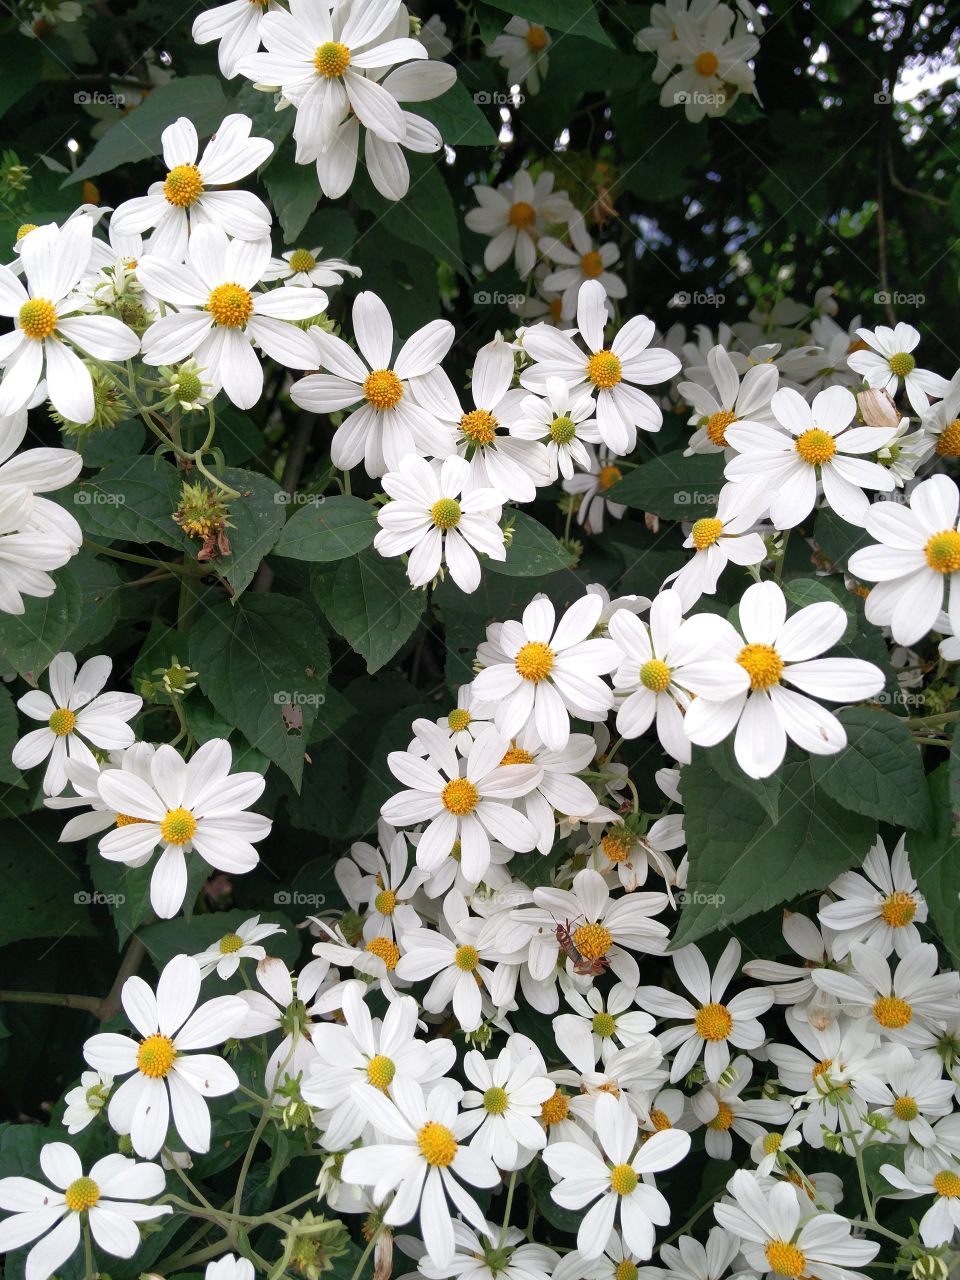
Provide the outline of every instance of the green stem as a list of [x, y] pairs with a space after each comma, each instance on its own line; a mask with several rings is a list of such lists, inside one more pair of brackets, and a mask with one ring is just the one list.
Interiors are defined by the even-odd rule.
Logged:
[[103, 1003], [100, 997], [81, 995], [45, 992], [33, 992], [0, 990], [0, 1002], [52, 1005], [83, 1010], [99, 1017]]
[[96, 1273], [94, 1269], [91, 1237], [90, 1233], [89, 1222], [85, 1219], [83, 1227], [83, 1237], [84, 1251], [85, 1273], [86, 1280], [94, 1280]]
[[178, 565], [173, 562], [162, 561], [155, 557], [151, 558], [116, 550], [85, 537], [84, 545], [97, 554], [105, 555], [120, 560], [136, 564], [148, 566], [153, 569], [160, 568], [174, 574], [194, 576], [198, 573], [196, 568]]
[[359, 1280], [364, 1266], [371, 1254], [375, 1246], [379, 1232], [375, 1232], [362, 1254], [352, 1275], [351, 1280]]
[[498, 1242], [498, 1249], [502, 1248], [509, 1225], [514, 1195], [517, 1176], [517, 1171], [512, 1171], [509, 1181], [503, 1219]]

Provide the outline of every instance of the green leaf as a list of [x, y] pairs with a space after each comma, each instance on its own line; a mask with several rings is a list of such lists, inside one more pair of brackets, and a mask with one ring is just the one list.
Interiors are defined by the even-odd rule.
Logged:
[[838, 569], [843, 570], [854, 552], [876, 541], [860, 526], [851, 524], [843, 520], [826, 505], [817, 512], [814, 525], [814, 539], [820, 549]]
[[707, 758], [720, 777], [738, 791], [748, 796], [763, 809], [772, 822], [776, 822], [779, 814], [779, 803], [781, 788], [781, 780], [778, 772], [766, 779], [759, 780], [751, 778], [745, 774], [736, 761], [733, 748], [733, 736], [716, 746], [708, 750], [706, 754]]
[[865, 707], [848, 707], [836, 713], [847, 733], [848, 745], [837, 755], [811, 757], [811, 769], [818, 787], [844, 808], [892, 825], [928, 829], [931, 815], [921, 755], [903, 721], [885, 712]]
[[263, 180], [281, 226], [285, 243], [289, 244], [296, 240], [322, 196], [314, 167], [295, 163], [290, 147], [286, 147], [271, 160], [263, 175]]
[[840, 589], [836, 591], [831, 588], [831, 584], [822, 579], [799, 579], [790, 579], [783, 583], [783, 591], [788, 600], [801, 608], [816, 603], [826, 602], [839, 605], [847, 615], [847, 626], [840, 642], [849, 642], [856, 634], [858, 622], [858, 611], [856, 599], [844, 588], [839, 580], [834, 580]]
[[486, 557], [482, 562], [484, 568], [498, 574], [510, 577], [535, 577], [574, 567], [575, 559], [543, 525], [523, 512], [511, 511], [508, 520], [513, 528], [513, 536], [507, 551], [506, 561], [497, 561]]
[[723, 483], [723, 454], [702, 454], [685, 457], [681, 449], [667, 453], [639, 466], [610, 488], [606, 496], [612, 501], [674, 519], [694, 520], [714, 512]]
[[114, 169], [123, 164], [141, 161], [161, 153], [161, 134], [166, 127], [181, 116], [186, 116], [193, 122], [201, 139], [212, 134], [228, 112], [228, 104], [218, 78], [214, 76], [187, 76], [153, 89], [134, 110], [128, 113], [99, 140], [85, 161], [76, 168], [64, 182], [66, 186]]
[[299, 790], [304, 764], [304, 744], [322, 702], [329, 666], [329, 653], [312, 612], [301, 601], [273, 593], [248, 595], [238, 604], [225, 603], [200, 613], [190, 635], [190, 666], [199, 672], [199, 686], [221, 716], [241, 731], [251, 744], [281, 768]]
[[0, 915], [0, 947], [12, 942], [27, 939], [95, 936], [97, 931], [92, 918], [89, 901], [73, 850], [57, 842], [63, 815], [31, 814], [28, 822], [8, 819], [2, 826], [3, 835], [0, 839], [0, 878], [4, 886], [3, 911]]
[[184, 703], [184, 715], [191, 732], [200, 744], [217, 737], [228, 739], [233, 753], [233, 770], [265, 772], [269, 765], [269, 760], [263, 753], [253, 748], [235, 728], [218, 714], [199, 690], [193, 690]]
[[231, 552], [217, 561], [217, 567], [233, 588], [236, 596], [240, 595], [250, 583], [263, 558], [272, 548], [283, 527], [285, 519], [285, 494], [275, 482], [256, 472], [227, 467], [215, 473], [241, 496], [228, 500], [230, 526], [227, 531]]
[[273, 554], [303, 561], [318, 562], [339, 561], [371, 546], [378, 527], [374, 510], [369, 503], [355, 497], [345, 495], [328, 498], [310, 498], [290, 516], [273, 550]]
[[559, 34], [571, 35], [586, 38], [612, 48], [614, 43], [600, 25], [595, 7], [592, 3], [584, 5], [581, 0], [486, 0], [486, 2], [512, 16], [517, 15], [533, 23], [544, 26], [554, 38]]
[[928, 906], [934, 925], [950, 955], [953, 966], [960, 965], [960, 838], [955, 832], [960, 820], [955, 799], [951, 796], [950, 779], [952, 762], [946, 761], [927, 778], [932, 815], [932, 830], [928, 833], [916, 833], [908, 837], [907, 847], [911, 866]]
[[176, 468], [156, 455], [141, 455], [129, 462], [120, 462], [105, 468], [92, 478], [82, 480], [65, 492], [71, 508], [85, 534], [99, 542], [129, 541], [142, 546], [154, 542], [182, 551], [190, 550], [190, 540], [172, 519], [180, 500], [180, 475]]
[[416, 113], [431, 121], [439, 130], [445, 143], [453, 147], [468, 146], [496, 146], [498, 141], [496, 133], [480, 109], [478, 102], [489, 101], [490, 94], [471, 95], [461, 80], [457, 80], [447, 92], [437, 99], [416, 104]]
[[876, 823], [839, 807], [815, 788], [808, 763], [786, 764], [779, 771], [781, 786], [778, 818], [774, 820], [741, 790], [735, 790], [716, 772], [707, 753], [695, 752], [693, 762], [684, 771], [685, 827], [690, 865], [685, 901], [672, 946], [678, 948], [806, 892], [822, 888], [843, 871], [861, 863], [876, 837]]
[[313, 580], [320, 604], [332, 626], [366, 662], [368, 672], [372, 673], [380, 669], [413, 634], [424, 611], [425, 591], [413, 591], [398, 558], [385, 559], [370, 548], [342, 561], [334, 572], [314, 572]]
[[6, 37], [9, 43], [6, 49], [4, 59], [4, 74], [0, 83], [0, 116], [32, 89], [36, 87], [40, 79], [43, 46], [40, 41], [19, 36]]
[[447, 262], [468, 279], [473, 280], [468, 266], [461, 256], [459, 227], [460, 223], [449, 189], [434, 160], [424, 157], [409, 156], [411, 179], [408, 195], [402, 201], [388, 201], [375, 190], [367, 177], [357, 181], [351, 192], [362, 208], [372, 211], [376, 215], [378, 239], [385, 232], [409, 246], [416, 246], [438, 260]]

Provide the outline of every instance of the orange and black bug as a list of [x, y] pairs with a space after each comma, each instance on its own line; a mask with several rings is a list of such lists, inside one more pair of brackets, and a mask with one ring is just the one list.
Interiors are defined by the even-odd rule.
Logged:
[[577, 947], [573, 939], [571, 922], [567, 920], [562, 924], [557, 923], [555, 931], [558, 943], [563, 952], [571, 961], [575, 973], [582, 976], [598, 976], [604, 973], [609, 966], [609, 961], [604, 955], [591, 959], [584, 956]]

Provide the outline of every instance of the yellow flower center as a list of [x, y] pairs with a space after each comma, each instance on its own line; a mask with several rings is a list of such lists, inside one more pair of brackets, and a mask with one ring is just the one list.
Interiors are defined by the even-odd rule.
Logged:
[[728, 1038], [733, 1028], [733, 1019], [727, 1007], [720, 1003], [709, 1003], [699, 1009], [695, 1017], [695, 1025], [697, 1033], [705, 1040], [712, 1041], [722, 1041]]
[[182, 846], [189, 842], [195, 833], [197, 826], [197, 820], [191, 812], [183, 808], [169, 809], [160, 824], [160, 833], [163, 840], [170, 845]]
[[555, 1125], [567, 1119], [569, 1112], [569, 1096], [559, 1087], [551, 1096], [542, 1103], [540, 1117], [543, 1124], [547, 1126]]
[[431, 517], [436, 528], [443, 531], [456, 528], [460, 521], [461, 515], [461, 508], [459, 503], [456, 499], [448, 498], [443, 498], [434, 503], [431, 508]]
[[216, 287], [210, 294], [206, 307], [218, 326], [234, 329], [242, 328], [250, 318], [253, 312], [253, 295], [246, 289], [236, 283], [226, 283]]
[[371, 371], [364, 380], [363, 393], [368, 403], [378, 410], [383, 411], [393, 409], [402, 399], [404, 392], [401, 380], [392, 369]]
[[164, 182], [164, 196], [168, 203], [179, 208], [190, 208], [205, 190], [200, 172], [195, 164], [177, 165], [169, 171]]
[[828, 1058], [817, 1062], [812, 1069], [811, 1076], [815, 1080], [827, 1073], [833, 1064], [832, 1058]]
[[454, 962], [457, 968], [464, 972], [473, 972], [477, 969], [479, 962], [479, 955], [477, 951], [473, 946], [466, 944], [457, 947], [454, 957]]
[[671, 678], [670, 668], [660, 659], [650, 659], [642, 664], [639, 670], [639, 678], [642, 685], [647, 689], [655, 693], [662, 693], [668, 688]]
[[639, 1180], [636, 1170], [629, 1164], [619, 1164], [610, 1170], [610, 1184], [615, 1193], [621, 1196], [626, 1196], [632, 1193], [637, 1187]]
[[64, 737], [73, 732], [76, 722], [76, 714], [68, 708], [58, 708], [49, 716], [48, 726], [52, 733], [58, 737]]
[[316, 258], [311, 252], [305, 249], [297, 249], [291, 253], [289, 260], [289, 264], [292, 271], [302, 273], [311, 271], [316, 265]]
[[655, 1131], [660, 1132], [672, 1128], [672, 1124], [666, 1113], [659, 1109], [655, 1108], [651, 1108], [649, 1115], [650, 1120], [653, 1125]]
[[886, 898], [881, 909], [881, 917], [890, 928], [900, 928], [909, 925], [915, 917], [917, 908], [916, 901], [912, 895], [903, 891], [895, 891]]
[[622, 471], [614, 465], [609, 464], [602, 467], [598, 475], [598, 488], [600, 492], [605, 492], [622, 479]]
[[172, 1040], [167, 1036], [157, 1033], [148, 1037], [141, 1042], [137, 1054], [137, 1067], [141, 1074], [151, 1078], [157, 1079], [166, 1077], [172, 1068], [176, 1055], [176, 1051]]
[[938, 1195], [948, 1198], [955, 1198], [960, 1197], [960, 1174], [953, 1171], [945, 1170], [937, 1173], [933, 1179], [933, 1186]]
[[317, 47], [313, 60], [315, 69], [318, 75], [330, 79], [342, 76], [349, 66], [351, 58], [350, 50], [344, 43], [333, 41], [328, 41]]
[[479, 797], [476, 786], [466, 778], [459, 778], [450, 781], [445, 785], [441, 793], [441, 800], [446, 809], [457, 816], [464, 816], [471, 813], [476, 808]]
[[222, 937], [219, 943], [219, 949], [220, 953], [225, 955], [234, 953], [240, 950], [244, 944], [242, 938], [233, 932]]
[[730, 1106], [722, 1100], [718, 1100], [718, 1108], [717, 1113], [713, 1119], [707, 1123], [707, 1127], [715, 1131], [725, 1132], [731, 1128], [734, 1120], [734, 1114]]
[[70, 1183], [65, 1192], [65, 1202], [69, 1211], [78, 1213], [90, 1209], [98, 1203], [101, 1194], [97, 1183], [88, 1177], [83, 1176]]
[[457, 1152], [458, 1144], [451, 1130], [438, 1122], [428, 1121], [418, 1132], [417, 1139], [420, 1152], [429, 1165], [436, 1167], [447, 1167], [452, 1164]]
[[501, 766], [534, 763], [534, 755], [527, 751], [514, 745], [505, 753], [500, 762]]
[[960, 419], [955, 419], [945, 427], [937, 439], [935, 451], [938, 455], [948, 457], [960, 457]]
[[716, 543], [719, 539], [723, 531], [723, 522], [716, 518], [704, 518], [695, 522], [691, 531], [691, 538], [697, 551], [701, 551]]
[[625, 829], [610, 832], [601, 839], [601, 847], [606, 857], [613, 863], [622, 863], [627, 860], [636, 842], [633, 834]]
[[776, 1240], [768, 1243], [765, 1251], [770, 1270], [777, 1275], [789, 1277], [793, 1280], [803, 1275], [806, 1268], [806, 1259], [804, 1253], [794, 1245], [780, 1240]]
[[928, 564], [934, 571], [944, 574], [960, 571], [960, 532], [953, 530], [945, 530], [930, 537], [925, 546], [925, 556]]
[[766, 644], [748, 644], [742, 648], [735, 661], [749, 674], [752, 690], [763, 690], [778, 684], [784, 667], [783, 661], [774, 647]]
[[472, 717], [467, 710], [457, 708], [450, 712], [447, 717], [448, 727], [454, 732], [459, 732], [465, 730], [471, 722]]
[[717, 56], [713, 51], [705, 51], [698, 55], [694, 62], [694, 67], [698, 75], [705, 78], [713, 77], [717, 74], [719, 63]]
[[581, 270], [584, 276], [589, 279], [594, 279], [600, 276], [603, 272], [605, 268], [601, 254], [597, 250], [592, 250], [581, 256], [580, 263]]
[[508, 214], [508, 221], [510, 225], [519, 230], [528, 228], [536, 222], [536, 212], [533, 206], [523, 201], [517, 201], [511, 207]]
[[587, 923], [578, 927], [573, 934], [573, 941], [576, 948], [586, 959], [595, 960], [605, 955], [612, 944], [612, 935], [606, 927], [599, 923]]
[[532, 52], [539, 52], [546, 48], [549, 42], [549, 36], [543, 27], [538, 25], [531, 25], [528, 29], [525, 38], [528, 49]]
[[828, 462], [836, 453], [836, 441], [828, 432], [814, 428], [803, 433], [796, 439], [795, 448], [800, 457], [807, 463], [814, 466]]
[[28, 234], [32, 231], [37, 229], [38, 224], [24, 223], [17, 229], [15, 240], [18, 243]]
[[622, 377], [621, 363], [619, 357], [613, 352], [605, 349], [594, 353], [589, 358], [586, 369], [587, 380], [599, 389], [608, 389], [618, 384]]
[[552, 441], [559, 446], [566, 445], [574, 439], [576, 432], [576, 423], [568, 416], [558, 416], [550, 423], [549, 430]]
[[395, 892], [390, 889], [383, 889], [375, 896], [374, 903], [374, 907], [377, 912], [383, 915], [392, 915], [396, 908], [397, 901]]
[[44, 340], [52, 336], [56, 330], [58, 317], [55, 306], [50, 300], [43, 298], [34, 298], [21, 305], [18, 316], [19, 327], [26, 337], [38, 341]]
[[385, 1092], [394, 1079], [396, 1071], [395, 1063], [388, 1057], [383, 1055], [375, 1055], [368, 1061], [366, 1069], [367, 1079], [373, 1087]]
[[635, 1262], [630, 1259], [624, 1259], [614, 1268], [614, 1280], [638, 1280], [638, 1268]]
[[881, 1026], [891, 1029], [900, 1029], [909, 1025], [912, 1020], [913, 1012], [911, 1005], [901, 997], [893, 996], [881, 996], [873, 1004], [873, 1014], [875, 1019]]
[[916, 366], [915, 358], [911, 354], [904, 352], [891, 355], [888, 360], [889, 367], [892, 373], [899, 377], [906, 377], [913, 371]]
[[538, 683], [547, 678], [553, 668], [555, 657], [553, 650], [543, 642], [536, 641], [524, 644], [519, 650], [515, 659], [515, 668], [523, 679]]
[[508, 1109], [509, 1099], [505, 1090], [498, 1086], [492, 1086], [484, 1092], [482, 1103], [485, 1110], [491, 1115], [501, 1115]]
[[727, 443], [725, 432], [728, 426], [736, 421], [736, 415], [731, 411], [722, 409], [708, 417], [704, 425], [704, 429], [709, 440], [718, 447], [726, 447]]
[[614, 1035], [616, 1028], [616, 1023], [614, 1018], [610, 1013], [602, 1011], [595, 1014], [592, 1020], [592, 1029], [593, 1033], [603, 1039], [610, 1038]]
[[366, 944], [366, 951], [375, 955], [383, 961], [388, 971], [393, 971], [396, 967], [400, 957], [399, 948], [393, 940], [384, 936], [378, 936], [369, 940]]
[[490, 444], [494, 441], [499, 424], [497, 418], [487, 410], [477, 409], [462, 415], [460, 422], [460, 429], [462, 434], [470, 443], [480, 446], [485, 446]]
[[765, 1155], [771, 1155], [778, 1151], [782, 1145], [783, 1137], [781, 1133], [772, 1132], [764, 1135], [762, 1146], [763, 1151]]
[[894, 1115], [897, 1119], [910, 1122], [918, 1118], [919, 1110], [916, 1100], [910, 1096], [905, 1095], [895, 1099], [892, 1109]]

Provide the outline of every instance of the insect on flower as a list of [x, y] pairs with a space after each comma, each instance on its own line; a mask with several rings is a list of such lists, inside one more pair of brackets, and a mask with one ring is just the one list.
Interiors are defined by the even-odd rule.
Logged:
[[572, 929], [576, 922], [567, 920], [563, 924], [557, 923], [555, 931], [558, 943], [563, 952], [573, 963], [574, 972], [582, 976], [598, 976], [605, 972], [609, 965], [609, 959], [605, 956], [599, 956], [591, 959], [583, 955], [574, 942]]

